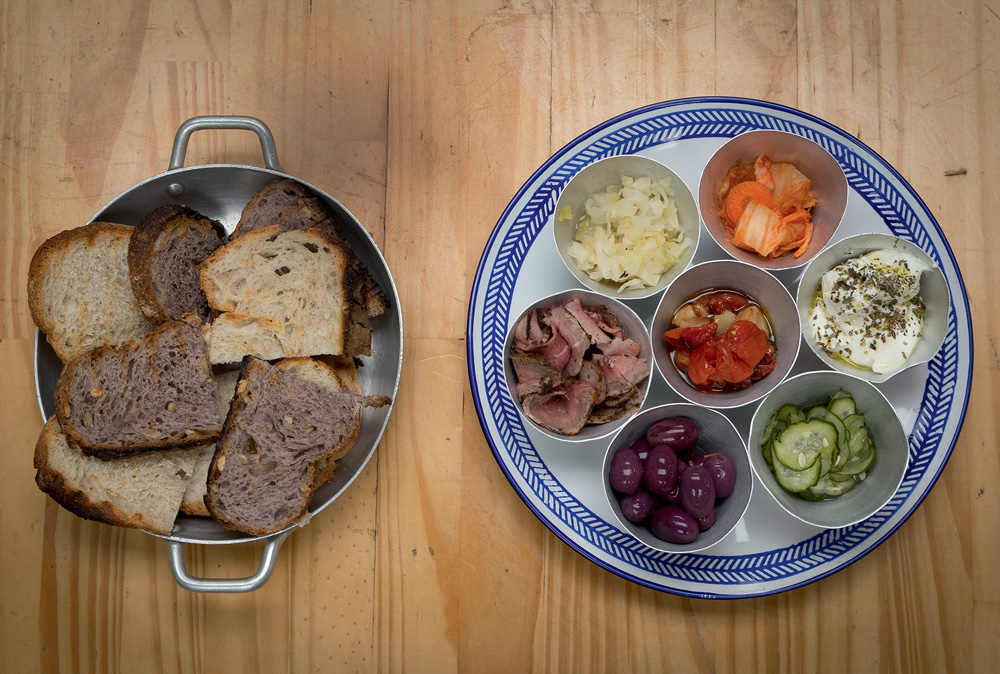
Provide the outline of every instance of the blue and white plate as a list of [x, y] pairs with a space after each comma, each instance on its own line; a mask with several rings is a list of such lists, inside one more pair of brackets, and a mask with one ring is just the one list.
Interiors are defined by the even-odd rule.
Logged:
[[[941, 474], [959, 435], [970, 393], [973, 359], [971, 316], [960, 271], [942, 231], [921, 198], [889, 164], [857, 139], [823, 120], [790, 108], [759, 101], [725, 98], [699, 98], [667, 102], [636, 110], [601, 124], [565, 146], [534, 173], [506, 208], [483, 253], [472, 290], [468, 323], [468, 357], [471, 386], [482, 428], [498, 463], [521, 498], [551, 530], [582, 555], [611, 572], [645, 586], [680, 595], [713, 598], [738, 598], [771, 594], [802, 586], [845, 568], [880, 545], [915, 511]], [[932, 361], [904, 372], [879, 387], [892, 403], [909, 437], [910, 468], [894, 498], [872, 518], [846, 529], [820, 530], [785, 513], [758, 484], [744, 519], [726, 539], [704, 553], [668, 554], [653, 552], [619, 529], [604, 495], [602, 465], [607, 440], [571, 444], [548, 438], [522, 422], [504, 379], [504, 338], [511, 322], [534, 300], [578, 285], [561, 263], [547, 225], [560, 192], [571, 176], [596, 159], [624, 153], [643, 154], [670, 166], [695, 193], [704, 163], [729, 137], [753, 129], [775, 129], [805, 136], [826, 148], [844, 168], [851, 189], [845, 217], [836, 239], [864, 232], [887, 232], [914, 242], [929, 253], [944, 272], [952, 295], [948, 334], [941, 350]], [[656, 372], [644, 407], [680, 401]], [[725, 412], [746, 436], [756, 404]], [[727, 257], [710, 237], [704, 236], [695, 262]], [[793, 373], [826, 368], [820, 360], [803, 348]], [[658, 298], [629, 302], [648, 326]], [[801, 270], [775, 273], [794, 295]]]

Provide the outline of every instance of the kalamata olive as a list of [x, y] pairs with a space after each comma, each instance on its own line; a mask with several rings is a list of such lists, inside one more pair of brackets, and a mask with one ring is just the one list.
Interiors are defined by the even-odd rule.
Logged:
[[706, 531], [714, 525], [716, 521], [717, 512], [714, 506], [710, 510], [709, 514], [702, 518], [697, 518], [696, 521], [699, 531]]
[[626, 495], [635, 493], [642, 483], [643, 465], [636, 451], [631, 447], [627, 447], [617, 450], [612, 458], [609, 470], [609, 481], [613, 489], [618, 492]]
[[640, 461], [645, 462], [647, 456], [650, 448], [648, 441], [643, 437], [635, 441], [631, 446], [638, 454]]
[[669, 446], [677, 452], [687, 451], [696, 444], [699, 435], [697, 427], [692, 420], [686, 417], [669, 417], [656, 422], [648, 430], [646, 436], [647, 440], [651, 446], [664, 445]]
[[647, 488], [655, 494], [666, 494], [677, 485], [678, 461], [675, 453], [669, 446], [659, 445], [651, 448], [646, 460], [644, 470], [644, 480]]
[[678, 506], [668, 505], [653, 510], [650, 526], [653, 534], [658, 538], [667, 542], [683, 544], [690, 543], [696, 539], [699, 532], [696, 520], [687, 512]]
[[712, 479], [706, 468], [702, 467], [694, 467], [689, 470], [685, 471], [679, 476], [678, 485], [680, 489], [681, 503], [682, 507], [696, 519], [707, 516], [715, 502], [715, 491]]
[[645, 521], [659, 504], [658, 499], [652, 494], [644, 488], [639, 487], [637, 491], [633, 494], [625, 496], [620, 500], [620, 506], [624, 517], [630, 521], [637, 523]]
[[733, 491], [736, 481], [736, 471], [735, 466], [731, 460], [726, 456], [721, 454], [713, 454], [707, 456], [704, 462], [704, 466], [711, 476], [715, 489], [715, 495], [717, 499], [725, 498]]
[[664, 501], [669, 504], [676, 505], [680, 505], [680, 490], [679, 486], [675, 486], [675, 487], [665, 494], [661, 495]]

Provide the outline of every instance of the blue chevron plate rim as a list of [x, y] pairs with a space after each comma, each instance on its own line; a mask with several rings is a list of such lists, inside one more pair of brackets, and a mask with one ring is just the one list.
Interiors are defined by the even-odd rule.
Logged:
[[[644, 586], [684, 596], [727, 599], [768, 595], [809, 584], [849, 566], [884, 542], [916, 510], [941, 474], [960, 433], [971, 387], [973, 357], [971, 316], [961, 274], [945, 236], [926, 205], [896, 170], [862, 142], [826, 121], [788, 107], [757, 100], [713, 97], [669, 101], [628, 112], [587, 131], [555, 154], [528, 179], [505, 209], [487, 243], [473, 283], [468, 320], [467, 346], [470, 382], [479, 419], [492, 453], [516, 492], [542, 522], [573, 549], [605, 569]], [[950, 327], [943, 347], [930, 363], [909, 369], [879, 387], [894, 406], [909, 436], [910, 467], [894, 499], [868, 520], [844, 529], [822, 530], [797, 521], [774, 504], [761, 485], [756, 483], [750, 507], [737, 529], [721, 543], [701, 553], [674, 555], [650, 550], [617, 527], [601, 488], [598, 459], [603, 459], [608, 440], [585, 443], [559, 443], [524, 425], [504, 380], [505, 340], [510, 321], [537, 298], [578, 285], [561, 264], [546, 229], [560, 191], [574, 174], [597, 159], [618, 154], [644, 154], [670, 166], [695, 194], [703, 164], [727, 138], [753, 129], [773, 129], [801, 135], [823, 146], [843, 167], [851, 189], [847, 215], [834, 240], [865, 231], [882, 231], [912, 241], [930, 254], [945, 274], [951, 293]], [[681, 400], [661, 382], [653, 382], [644, 407]], [[754, 406], [725, 412], [745, 435]], [[721, 248], [704, 245], [706, 233], [696, 261], [725, 256]], [[801, 353], [793, 373], [826, 367]], [[777, 275], [793, 294], [797, 276], [781, 271]], [[648, 324], [653, 303], [633, 307]]]

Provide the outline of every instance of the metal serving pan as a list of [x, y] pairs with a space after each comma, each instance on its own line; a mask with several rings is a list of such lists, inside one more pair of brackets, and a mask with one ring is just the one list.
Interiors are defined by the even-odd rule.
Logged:
[[[403, 353], [402, 321], [397, 291], [384, 257], [365, 228], [338, 200], [314, 186], [284, 172], [278, 161], [273, 135], [261, 120], [240, 116], [201, 116], [183, 122], [176, 134], [168, 170], [125, 190], [96, 213], [91, 221], [110, 221], [134, 226], [148, 212], [165, 203], [182, 203], [223, 224], [228, 234], [236, 226], [244, 206], [262, 186], [279, 178], [291, 178], [309, 187], [326, 205], [342, 225], [342, 233], [390, 301], [389, 311], [371, 321], [373, 356], [364, 359], [364, 366], [357, 371], [362, 393], [397, 396]], [[272, 535], [254, 537], [227, 530], [213, 520], [179, 514], [171, 536], [157, 536], [166, 540], [173, 575], [180, 586], [198, 592], [247, 592], [261, 587], [272, 574], [280, 545], [299, 523]], [[185, 570], [183, 544], [221, 545], [254, 541], [266, 540], [262, 560], [255, 575], [240, 579], [192, 577]], [[232, 164], [183, 166], [188, 142], [193, 131], [241, 129], [255, 132], [261, 143], [265, 168]], [[393, 404], [377, 409], [364, 410], [360, 434], [354, 446], [340, 462], [333, 479], [315, 492], [309, 511], [311, 517], [330, 504], [348, 488], [369, 462], [387, 425]], [[44, 337], [36, 329], [34, 357], [36, 396], [44, 420], [54, 413], [54, 390], [63, 365]]]

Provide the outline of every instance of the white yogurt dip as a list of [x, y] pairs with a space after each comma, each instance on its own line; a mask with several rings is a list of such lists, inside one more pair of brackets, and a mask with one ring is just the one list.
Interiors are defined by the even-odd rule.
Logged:
[[812, 336], [820, 346], [833, 355], [855, 366], [880, 374], [899, 369], [911, 355], [922, 333], [924, 307], [918, 295], [921, 273], [930, 269], [927, 264], [910, 254], [895, 250], [876, 250], [842, 263], [822, 276], [814, 297], [809, 319]]

